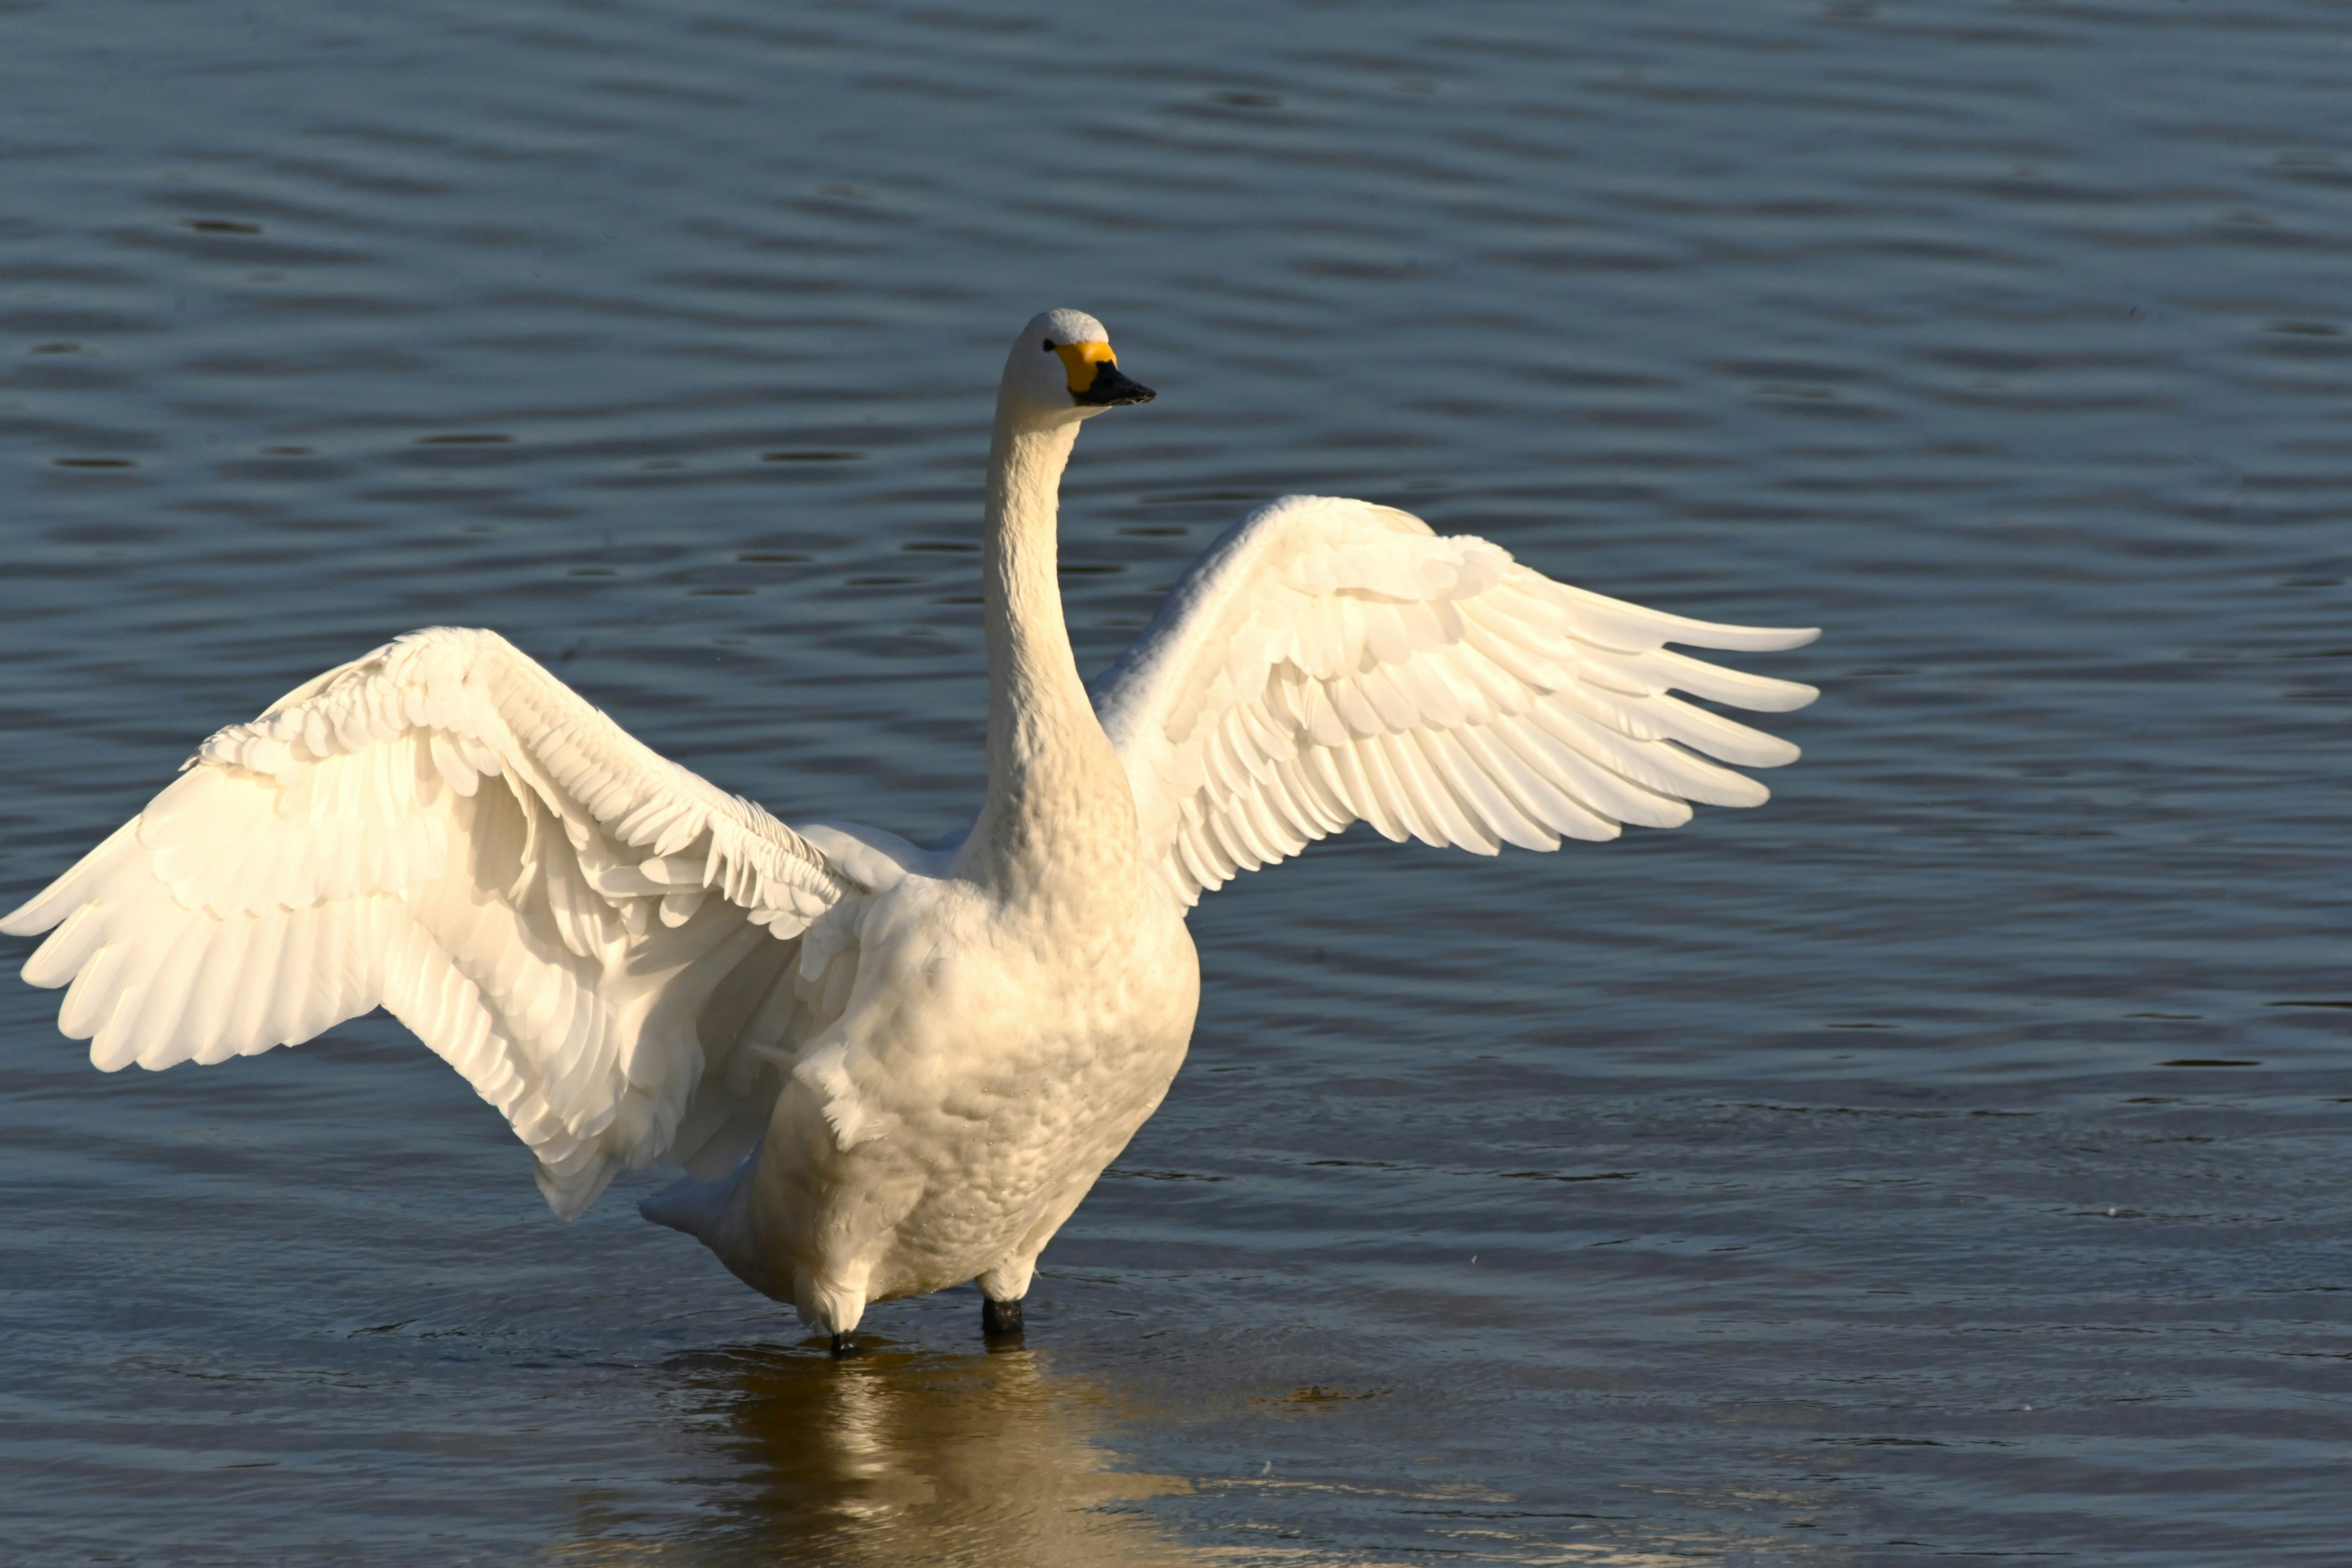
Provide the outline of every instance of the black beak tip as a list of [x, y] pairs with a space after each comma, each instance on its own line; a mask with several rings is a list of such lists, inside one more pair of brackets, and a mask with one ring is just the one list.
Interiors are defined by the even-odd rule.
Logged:
[[1089, 406], [1118, 406], [1147, 403], [1155, 399], [1157, 394], [1153, 390], [1127, 377], [1114, 365], [1106, 364], [1098, 370], [1093, 384], [1087, 392], [1073, 395], [1078, 405]]

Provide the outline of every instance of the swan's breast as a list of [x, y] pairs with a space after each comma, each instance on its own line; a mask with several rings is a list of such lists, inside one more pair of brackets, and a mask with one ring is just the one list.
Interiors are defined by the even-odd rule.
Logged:
[[877, 900], [866, 921], [858, 987], [845, 1022], [849, 1051], [871, 1063], [873, 1086], [902, 1115], [937, 1114], [964, 1121], [1086, 1114], [1086, 1101], [1101, 1099], [1107, 1109], [1152, 1073], [1174, 1070], [1160, 1059], [1188, 1040], [1199, 987], [1194, 951], [1180, 919], [1147, 919], [1058, 922], [995, 908], [963, 884], [911, 876]]
[[832, 1147], [805, 1150], [802, 1190], [829, 1214], [866, 1211], [887, 1222], [887, 1235], [875, 1234], [877, 1295], [939, 1288], [989, 1267], [1046, 1211], [1091, 1182], [1158, 1105], [1185, 1053], [1198, 998], [1197, 963], [1181, 917], [1139, 906], [1132, 921], [1066, 931], [993, 905], [970, 884], [911, 874], [876, 898], [861, 927], [858, 983], [841, 1020], [812, 1044], [795, 1072], [796, 1086], [822, 1103]]

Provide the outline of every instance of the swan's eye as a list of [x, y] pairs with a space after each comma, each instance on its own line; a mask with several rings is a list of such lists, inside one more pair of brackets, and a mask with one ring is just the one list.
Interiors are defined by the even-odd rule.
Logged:
[[1048, 338], [1043, 341], [1042, 347], [1043, 352], [1050, 353], [1055, 352], [1059, 346], [1055, 340]]

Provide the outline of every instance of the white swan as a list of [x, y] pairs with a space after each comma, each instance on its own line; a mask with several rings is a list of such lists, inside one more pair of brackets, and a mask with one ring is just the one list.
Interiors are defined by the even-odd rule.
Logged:
[[1033, 319], [1012, 348], [998, 395], [983, 527], [989, 709], [986, 801], [961, 842], [927, 850], [870, 827], [785, 824], [649, 751], [493, 632], [418, 631], [301, 686], [255, 721], [212, 735], [175, 784], [0, 927], [47, 937], [23, 970], [34, 985], [70, 984], [59, 1020], [102, 1070], [215, 1061], [302, 1041], [381, 1004], [465, 1076], [534, 1152], [540, 1187], [559, 1215], [582, 1214], [617, 1171], [671, 1154], [691, 1173], [643, 1205], [847, 1348], [867, 1302], [978, 1279], [991, 1331], [1013, 1330], [1039, 1252], [1161, 1099], [1188, 1047], [1199, 983], [1184, 913], [1202, 893], [1362, 818], [1386, 836], [1493, 853], [1687, 821], [1690, 802], [1752, 806], [1768, 792], [1696, 753], [1757, 767], [1792, 761], [1796, 748], [1669, 694], [1777, 711], [1811, 700], [1811, 688], [1726, 670], [1664, 648], [1787, 649], [1816, 633], [1707, 625], [1558, 584], [1477, 538], [1439, 536], [1407, 513], [1357, 500], [1293, 496], [1261, 508], [1216, 541], [1089, 698], [1067, 641], [1055, 572], [1057, 483], [1084, 419], [1153, 395], [1124, 376], [1097, 321], [1058, 310]]

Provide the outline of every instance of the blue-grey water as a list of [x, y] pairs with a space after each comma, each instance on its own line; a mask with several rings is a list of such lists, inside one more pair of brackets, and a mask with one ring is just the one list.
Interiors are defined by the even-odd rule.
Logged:
[[1881, 1564], [2010, 1554], [2093, 1564], [2336, 1564], [2352, 1558], [2352, 1067], [2345, 784], [2352, 673], [2352, 10], [2290, 2], [1105, 5], [8, 0], [0, 12], [0, 896], [30, 892], [142, 804], [205, 733], [404, 628], [495, 626], [656, 747], [788, 817], [853, 816], [922, 837], [960, 822], [982, 778], [975, 528], [992, 383], [1010, 333], [1045, 305], [1093, 310], [1160, 401], [1092, 424], [1066, 486], [1065, 584], [1084, 665], [1108, 664], [1190, 557], [1257, 498], [1303, 489], [1389, 500], [1596, 590], [1708, 617], [1827, 627], [1816, 647], [1746, 662], [1827, 694], [1771, 725], [1807, 748], [1765, 809], [1499, 863], [1351, 835], [1207, 899], [1193, 920], [1207, 983], [1194, 1054], [1163, 1108], [1045, 1257], [1024, 1352], [982, 1354], [970, 1290], [877, 1308], [868, 1358], [839, 1364], [687, 1239], [636, 1219], [634, 1176], [576, 1226], [550, 1218], [499, 1115], [385, 1019], [230, 1066], [101, 1077], [52, 1027], [57, 994], [0, 988], [0, 1541], [9, 1563]]

